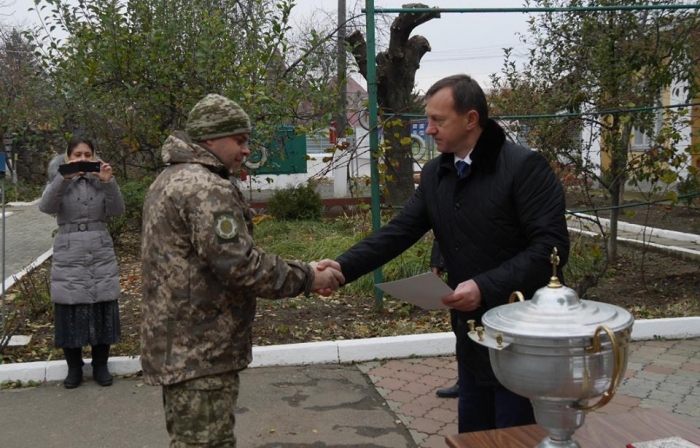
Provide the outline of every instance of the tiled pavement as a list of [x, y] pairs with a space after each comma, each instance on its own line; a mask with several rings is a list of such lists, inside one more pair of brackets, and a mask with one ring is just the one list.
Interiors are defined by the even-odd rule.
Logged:
[[[7, 240], [5, 244], [5, 275], [8, 279], [15, 275], [53, 246], [53, 232], [57, 227], [55, 218], [39, 211], [37, 204], [23, 206], [8, 206], [7, 211], [13, 213], [5, 219], [5, 229]], [[2, 242], [3, 235], [0, 233], [0, 242]]]
[[[700, 338], [686, 340], [662, 341], [657, 340], [633, 342], [630, 347], [630, 354], [626, 376], [611, 403], [596, 412], [607, 414], [626, 412], [637, 407], [664, 409], [685, 419], [700, 429]], [[397, 417], [409, 430], [416, 444], [421, 448], [446, 447], [444, 436], [457, 433], [457, 400], [436, 398], [435, 389], [455, 384], [457, 365], [453, 357], [433, 357], [429, 358], [415, 358], [365, 363], [357, 365], [370, 379]]]
[[457, 433], [457, 400], [438, 398], [435, 394], [436, 389], [454, 385], [457, 375], [457, 364], [454, 357], [435, 357], [431, 358], [413, 358], [365, 363], [357, 366], [368, 375], [377, 390], [397, 416], [409, 430], [418, 447], [445, 447], [445, 436]]

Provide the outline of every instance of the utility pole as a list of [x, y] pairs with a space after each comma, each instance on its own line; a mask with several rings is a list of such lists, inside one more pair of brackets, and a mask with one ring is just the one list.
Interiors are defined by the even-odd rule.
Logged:
[[338, 115], [335, 120], [337, 124], [336, 134], [338, 138], [345, 137], [346, 120], [347, 110], [347, 89], [346, 76], [347, 72], [346, 47], [346, 23], [347, 19], [346, 12], [346, 0], [338, 0], [338, 16], [337, 67], [337, 85], [339, 89], [338, 106]]
[[5, 280], [5, 253], [6, 229], [5, 224], [6, 220], [5, 201], [6, 197], [5, 192], [6, 157], [6, 152], [0, 152], [0, 181], [2, 214], [0, 218], [2, 221], [2, 242], [0, 250], [2, 267], [1, 268], [0, 280], [2, 284], [0, 295], [1, 295], [2, 319], [2, 325], [0, 329], [3, 333], [7, 334], [7, 322]]

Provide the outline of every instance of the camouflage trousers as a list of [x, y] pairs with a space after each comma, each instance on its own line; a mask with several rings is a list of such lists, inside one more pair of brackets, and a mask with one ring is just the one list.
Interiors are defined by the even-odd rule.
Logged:
[[234, 411], [238, 396], [240, 380], [237, 371], [229, 373], [199, 378], [168, 386], [163, 386], [163, 399], [166, 421], [166, 427], [171, 439], [170, 448], [204, 447], [219, 448], [236, 448], [236, 442], [234, 434], [235, 417]]

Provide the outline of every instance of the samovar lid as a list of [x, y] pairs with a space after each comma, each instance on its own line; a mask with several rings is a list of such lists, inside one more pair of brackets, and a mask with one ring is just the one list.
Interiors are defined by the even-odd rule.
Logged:
[[574, 290], [561, 284], [556, 274], [559, 258], [555, 247], [551, 257], [553, 268], [553, 274], [548, 285], [536, 291], [532, 299], [499, 306], [486, 312], [482, 318], [482, 324], [488, 330], [502, 333], [505, 340], [526, 338], [543, 339], [555, 339], [589, 337], [594, 333], [597, 327], [603, 325], [616, 332], [632, 327], [633, 317], [627, 310], [614, 305], [580, 299]]

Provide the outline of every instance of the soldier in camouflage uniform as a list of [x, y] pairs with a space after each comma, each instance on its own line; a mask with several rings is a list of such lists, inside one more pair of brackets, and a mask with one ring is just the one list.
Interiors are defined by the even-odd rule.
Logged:
[[345, 281], [341, 273], [332, 270], [316, 271], [316, 263], [284, 260], [255, 246], [253, 239], [252, 214], [238, 188], [229, 179], [229, 173], [237, 171], [250, 151], [247, 144], [251, 126], [247, 114], [234, 101], [219, 95], [207, 95], [190, 111], [185, 132], [175, 133], [168, 138], [162, 148], [163, 161], [168, 165], [151, 186], [144, 203], [142, 244], [143, 290], [141, 338], [141, 361], [146, 384], [162, 385], [167, 428], [171, 438], [171, 447], [235, 447], [234, 426], [234, 411], [239, 385], [239, 373], [252, 361], [252, 329], [257, 297], [272, 299], [291, 297], [316, 291], [328, 293]]

